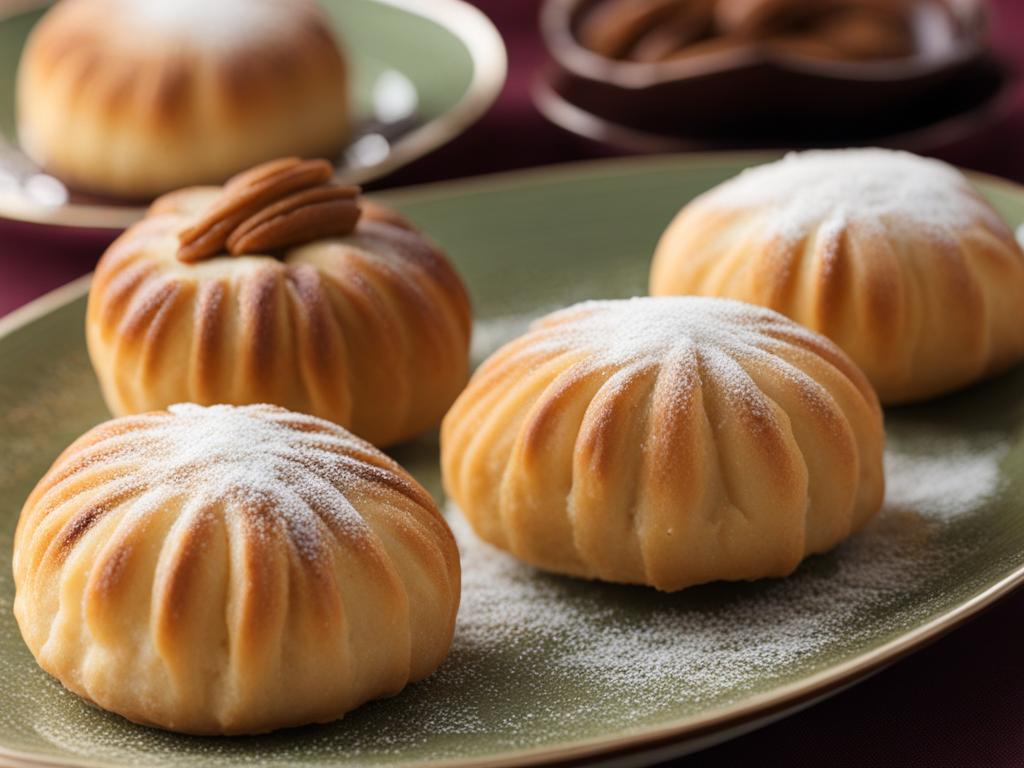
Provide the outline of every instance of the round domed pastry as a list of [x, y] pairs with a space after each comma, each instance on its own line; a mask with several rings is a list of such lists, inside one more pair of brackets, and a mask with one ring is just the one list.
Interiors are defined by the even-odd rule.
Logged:
[[285, 154], [335, 157], [349, 140], [348, 68], [326, 17], [315, 0], [62, 0], [47, 13], [30, 34], [19, 65], [17, 95], [19, 140], [26, 153], [48, 171], [75, 187], [111, 195], [143, 198], [195, 183], [217, 183], [255, 164]]
[[875, 394], [859, 369], [830, 341], [767, 309], [720, 299], [681, 297], [587, 302], [542, 318], [523, 336], [502, 347], [481, 366], [443, 421], [440, 441], [445, 489], [482, 539], [540, 568], [580, 577], [649, 585], [668, 592], [712, 580], [746, 580], [790, 574], [805, 556], [830, 549], [873, 516], [883, 503], [883, 419]]
[[689, 294], [731, 298], [770, 307], [831, 338], [865, 371], [884, 404], [914, 401], [949, 392], [1006, 369], [1024, 358], [1024, 254], [1006, 223], [961, 173], [943, 163], [902, 152], [870, 149], [802, 152], [747, 171], [686, 205], [660, 238], [651, 269], [650, 290], [654, 295]]
[[448, 654], [460, 597], [460, 568], [456, 542], [429, 494], [393, 460], [330, 422], [271, 406], [187, 406], [102, 423], [70, 445], [40, 482], [23, 507], [14, 542], [15, 615], [25, 641], [40, 665], [67, 688], [99, 706], [140, 723], [193, 734], [251, 733], [333, 720], [370, 699], [396, 694], [408, 683], [428, 676]]
[[266, 402], [329, 419], [379, 446], [404, 441], [437, 424], [467, 380], [471, 315], [468, 297], [458, 276], [439, 249], [398, 214], [358, 198], [358, 188], [331, 185], [329, 162], [288, 159], [269, 162], [232, 179], [224, 188], [190, 188], [156, 200], [145, 219], [127, 230], [101, 258], [92, 284], [87, 315], [87, 345], [107, 403], [115, 416], [157, 410], [177, 402], [248, 404]]

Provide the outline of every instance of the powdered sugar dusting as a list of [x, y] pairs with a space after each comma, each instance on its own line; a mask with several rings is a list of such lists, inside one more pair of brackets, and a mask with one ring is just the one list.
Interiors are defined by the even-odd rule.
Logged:
[[143, 416], [140, 424], [96, 444], [109, 453], [101, 461], [124, 465], [126, 472], [107, 490], [109, 495], [130, 487], [145, 491], [132, 508], [154, 508], [172, 498], [180, 498], [197, 511], [224, 503], [247, 512], [247, 524], [254, 532], [269, 535], [283, 525], [300, 555], [313, 559], [321, 547], [319, 519], [313, 509], [331, 516], [333, 523], [356, 536], [367, 531], [366, 525], [345, 497], [346, 492], [357, 491], [385, 470], [366, 464], [358, 474], [347, 470], [346, 455], [365, 452], [369, 446], [329, 422], [273, 407], [181, 404], [169, 407], [169, 413]]
[[[698, 707], [720, 705], [762, 688], [766, 681], [785, 682], [791, 670], [839, 643], [854, 646], [876, 628], [877, 618], [896, 605], [905, 605], [907, 594], [927, 593], [929, 584], [948, 568], [952, 551], [935, 543], [948, 519], [986, 501], [998, 487], [999, 465], [1007, 447], [1003, 444], [986, 451], [953, 454], [890, 451], [887, 461], [893, 486], [881, 516], [831, 554], [810, 558], [793, 577], [729, 586], [718, 583], [667, 596], [644, 588], [591, 583], [541, 573], [480, 541], [454, 507], [449, 512], [463, 557], [463, 602], [451, 660], [438, 674], [438, 684], [461, 687], [472, 683], [473, 671], [459, 662], [516, 649], [515, 670], [507, 670], [509, 680], [536, 665], [553, 678], [580, 681], [580, 695], [567, 710], [533, 712], [538, 719], [557, 717], [563, 726], [601, 716], [610, 696], [640, 724], [683, 699]], [[956, 479], [958, 489], [952, 502], [948, 496], [950, 484], [930, 481], [944, 473]], [[527, 739], [533, 724], [525, 719], [506, 724]], [[475, 712], [469, 711], [448, 724], [462, 723], [471, 731]], [[930, 607], [923, 599], [909, 612], [924, 616]], [[967, 555], [978, 543], [964, 540], [959, 555]]]
[[869, 228], [900, 224], [923, 229], [934, 236], [953, 238], [957, 232], [979, 220], [999, 228], [1004, 227], [990, 206], [981, 199], [964, 175], [945, 163], [904, 152], [879, 149], [844, 149], [791, 153], [779, 161], [749, 169], [711, 191], [703, 199], [706, 203], [725, 208], [764, 208], [767, 231], [785, 238], [802, 239], [815, 227], [827, 223], [837, 227], [852, 221]]
[[[590, 582], [542, 573], [479, 540], [454, 506], [445, 510], [459, 543], [463, 574], [462, 603], [450, 656], [435, 674], [395, 698], [366, 705], [333, 726], [277, 735], [266, 764], [283, 765], [307, 752], [337, 751], [347, 763], [389, 765], [408, 756], [407, 750], [428, 745], [453, 756], [471, 755], [484, 743], [488, 752], [536, 746], [553, 732], [559, 742], [657, 723], [682, 711], [699, 712], [729, 704], [829, 667], [837, 658], [874, 646], [879, 636], [894, 636], [931, 614], [941, 580], [959, 563], [974, 559], [979, 542], [967, 536], [953, 544], [947, 528], [954, 513], [941, 505], [948, 488], [925, 482], [952, 467], [939, 442], [929, 451], [916, 444], [889, 452], [888, 463], [896, 489], [877, 519], [830, 554], [809, 558], [792, 577], [737, 584], [712, 584], [668, 595], [650, 589]], [[193, 754], [212, 765], [233, 765], [246, 754], [237, 740], [183, 740], [172, 735], [128, 728], [113, 745], [101, 713], [90, 713], [64, 692], [75, 718], [39, 718], [35, 729], [49, 741], [70, 753], [100, 757], [136, 753], [141, 757]], [[966, 447], [952, 463], [974, 467], [961, 477], [957, 501], [965, 518], [991, 495], [1003, 451], [995, 449], [976, 455]], [[919, 488], [911, 501], [900, 488]]]
[[[830, 342], [779, 314], [766, 308], [727, 299], [685, 296], [681, 297], [639, 297], [623, 300], [586, 301], [542, 318], [531, 325], [531, 339], [523, 354], [542, 354], [553, 357], [563, 353], [587, 353], [571, 370], [568, 376], [581, 376], [604, 367], [636, 371], [680, 361], [697, 375], [677, 381], [680, 388], [697, 381], [716, 386], [734, 404], [742, 403], [749, 412], [765, 412], [765, 398], [749, 372], [751, 361], [772, 367], [776, 374], [787, 377], [794, 387], [806, 391], [811, 384], [804, 372], [786, 361], [785, 349], [796, 339], [804, 339], [810, 348]], [[610, 378], [608, 387], [628, 383], [629, 377]]]
[[536, 334], [535, 348], [548, 348], [559, 351], [585, 350], [597, 356], [596, 364], [626, 365], [632, 363], [660, 362], [669, 357], [694, 351], [701, 353], [744, 352], [775, 340], [769, 333], [782, 331], [791, 336], [804, 336], [810, 339], [814, 334], [772, 310], [729, 299], [684, 296], [680, 297], [638, 297], [622, 300], [586, 301], [547, 316], [535, 322], [531, 328]]
[[999, 467], [1009, 450], [1009, 446], [998, 442], [986, 447], [979, 447], [966, 441], [946, 438], [939, 450], [929, 455], [892, 453], [886, 457], [887, 501], [892, 508], [915, 509], [927, 507], [931, 516], [937, 518], [956, 518], [964, 508], [987, 500], [998, 492], [1003, 481]]
[[284, 0], [118, 0], [126, 19], [168, 35], [209, 44], [232, 44], [277, 37], [289, 30], [295, 30], [297, 20], [304, 19], [312, 7], [306, 1]]
[[[177, 765], [191, 760], [217, 767], [259, 760], [262, 765], [283, 766], [326, 759], [353, 765], [390, 765], [407, 762], [411, 749], [454, 759], [617, 734], [723, 706], [804, 678], [893, 638], [948, 608], [988, 581], [982, 572], [990, 550], [989, 506], [1008, 478], [1002, 467], [1017, 443], [1015, 421], [991, 433], [896, 415], [891, 420], [887, 467], [889, 490], [884, 510], [870, 525], [829, 554], [808, 559], [792, 577], [749, 583], [706, 585], [668, 596], [646, 588], [604, 584], [545, 574], [478, 540], [452, 505], [445, 511], [459, 542], [463, 567], [463, 597], [451, 654], [435, 674], [392, 699], [370, 703], [333, 725], [282, 732], [266, 739], [189, 739], [136, 726], [86, 706], [36, 668], [26, 650], [0, 658], [4, 679], [33, 693], [26, 706], [45, 707], [46, 716], [31, 718], [33, 730], [62, 753], [86, 758]], [[437, 453], [426, 449], [409, 463], [423, 483], [435, 485]], [[508, 318], [509, 327], [520, 328], [522, 317]], [[215, 441], [209, 448], [226, 451], [226, 443]], [[0, 630], [17, 633], [12, 619]]]

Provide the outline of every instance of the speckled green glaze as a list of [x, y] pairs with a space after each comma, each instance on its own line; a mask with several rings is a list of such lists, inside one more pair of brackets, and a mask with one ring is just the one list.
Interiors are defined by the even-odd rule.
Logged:
[[[576, 743], [666, 733], [757, 700], [767, 705], [798, 687], [814, 692], [817, 681], [963, 609], [963, 605], [1024, 568], [1024, 368], [941, 401], [888, 411], [890, 497], [880, 519], [835, 552], [811, 559], [790, 579], [738, 585], [709, 585], [669, 597], [649, 590], [588, 583], [536, 573], [479, 544], [466, 548], [463, 610], [453, 652], [437, 674], [392, 699], [370, 704], [332, 725], [299, 729], [262, 737], [226, 739], [183, 737], [139, 727], [86, 705], [37, 668], [23, 644], [12, 616], [11, 541], [21, 503], [49, 464], [71, 440], [107, 416], [89, 365], [82, 332], [85, 299], [80, 296], [0, 338], [0, 752], [31, 754], [36, 760], [97, 765], [386, 765], [460, 761], [487, 762], [527, 749], [535, 759]], [[596, 164], [399, 192], [388, 197], [447, 248], [471, 290], [477, 318], [474, 358], [477, 362], [537, 314], [586, 298], [626, 296], [644, 292], [648, 261], [658, 234], [683, 202], [738, 171], [747, 160], [672, 159]], [[436, 435], [392, 452], [440, 499]], [[1008, 185], [982, 182], [983, 190], [1015, 227], [1024, 220], [1024, 193]], [[516, 605], [495, 605], [487, 592], [489, 578], [500, 571], [500, 578], [518, 585]], [[808, 630], [814, 637], [785, 636], [795, 628]], [[692, 651], [694, 643], [709, 646], [706, 656]], [[608, 648], [625, 651], [618, 664]]]

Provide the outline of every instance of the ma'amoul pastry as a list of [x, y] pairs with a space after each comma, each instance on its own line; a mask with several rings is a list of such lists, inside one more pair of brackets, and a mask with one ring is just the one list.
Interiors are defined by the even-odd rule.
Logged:
[[122, 196], [147, 197], [192, 184], [217, 183], [250, 166], [285, 154], [334, 157], [347, 142], [350, 122], [347, 65], [329, 24], [315, 0], [63, 0], [47, 13], [30, 35], [19, 66], [17, 95], [19, 140], [26, 153], [45, 168], [76, 187]]
[[650, 290], [654, 295], [691, 294], [733, 298], [770, 307], [831, 338], [866, 372], [884, 404], [914, 401], [951, 391], [1005, 369], [1024, 358], [1024, 255], [1009, 228], [962, 174], [946, 164], [901, 152], [873, 149], [805, 152], [745, 172], [686, 205], [661, 237], [651, 269]]
[[22, 511], [14, 542], [15, 615], [25, 641], [41, 666], [76, 694], [136, 722], [196, 734], [250, 733], [338, 718], [367, 700], [392, 694], [431, 673], [447, 655], [460, 596], [460, 568], [455, 540], [428, 493], [390, 458], [331, 423], [270, 406], [177, 406], [169, 410], [111, 421], [94, 428], [67, 449], [33, 491]]
[[356, 188], [330, 185], [330, 163], [287, 159], [265, 164], [234, 178], [223, 188], [191, 188], [167, 195], [155, 202], [145, 219], [125, 232], [99, 261], [88, 302], [87, 337], [90, 354], [111, 412], [120, 415], [157, 410], [177, 402], [248, 404], [266, 402], [326, 418], [381, 446], [401, 441], [437, 424], [467, 380], [471, 312], [461, 280], [436, 246], [393, 212], [358, 199]]
[[876, 396], [860, 370], [832, 343], [770, 310], [720, 299], [682, 297], [586, 302], [537, 320], [528, 333], [501, 348], [481, 366], [443, 421], [441, 439], [444, 488], [482, 538], [529, 563], [554, 572], [674, 590], [712, 580], [739, 580], [790, 574], [806, 555], [828, 550], [875, 515], [883, 501], [883, 422]]

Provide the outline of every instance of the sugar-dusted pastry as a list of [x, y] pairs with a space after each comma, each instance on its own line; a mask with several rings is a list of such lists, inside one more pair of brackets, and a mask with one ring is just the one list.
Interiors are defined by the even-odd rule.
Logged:
[[38, 484], [22, 510], [14, 542], [15, 615], [25, 641], [41, 666], [76, 694], [136, 722], [196, 734], [251, 733], [335, 719], [370, 699], [391, 695], [434, 671], [448, 653], [460, 596], [460, 565], [455, 541], [429, 494], [392, 459], [333, 424], [271, 406], [188, 406], [101, 423], [70, 446]]
[[119, 196], [148, 197], [187, 185], [219, 182], [251, 165], [284, 155], [335, 156], [347, 142], [350, 126], [347, 65], [327, 19], [315, 0], [62, 0], [33, 28], [19, 64], [17, 96], [19, 140], [26, 153], [47, 170], [79, 188]]
[[1005, 222], [962, 174], [947, 164], [902, 152], [870, 149], [803, 152], [742, 173], [686, 205], [660, 238], [651, 270], [650, 289], [654, 295], [691, 294], [733, 298], [770, 307], [831, 338], [865, 371], [884, 403], [915, 401], [948, 392], [1004, 370], [1024, 358], [1024, 254]]
[[115, 416], [157, 410], [177, 402], [245, 404], [267, 402], [326, 418], [378, 445], [397, 443], [437, 424], [467, 380], [471, 312], [465, 288], [440, 249], [396, 213], [359, 199], [356, 188], [331, 185], [329, 162], [285, 159], [265, 164], [234, 178], [224, 188], [191, 188], [167, 195], [155, 202], [145, 219], [125, 232], [99, 261], [90, 293], [87, 320], [87, 344], [108, 405]]
[[832, 343], [772, 311], [723, 299], [672, 297], [582, 303], [540, 319], [526, 334], [501, 348], [480, 367], [443, 421], [441, 438], [442, 470], [446, 490], [481, 538], [540, 568], [581, 577], [649, 585], [669, 591], [712, 580], [738, 580], [787, 575], [809, 554], [827, 551], [874, 516], [883, 501], [883, 420], [876, 396], [860, 370]]

